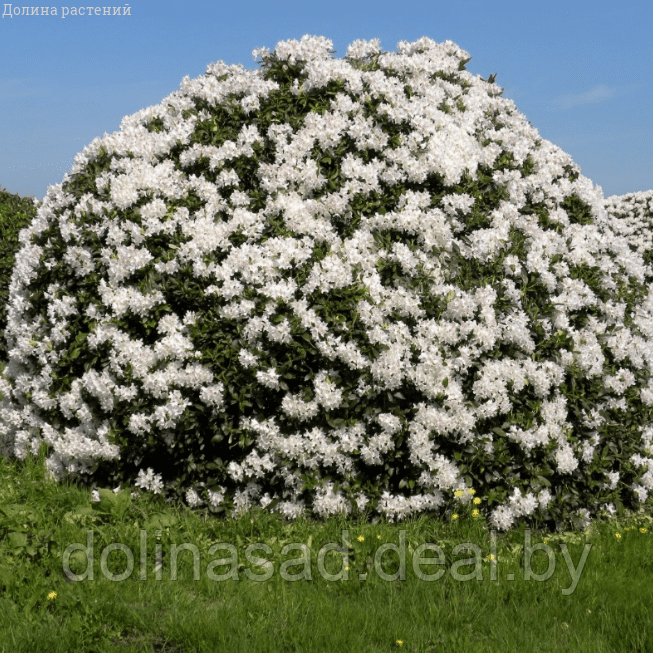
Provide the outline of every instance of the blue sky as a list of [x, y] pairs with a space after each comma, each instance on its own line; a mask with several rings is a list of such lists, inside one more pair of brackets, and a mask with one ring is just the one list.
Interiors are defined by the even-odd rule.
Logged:
[[[158, 103], [177, 89], [185, 74], [194, 79], [204, 73], [208, 64], [219, 61], [258, 70], [251, 51], [308, 34], [332, 39], [335, 58], [342, 58], [354, 40], [379, 38], [384, 51], [396, 52], [397, 43], [427, 36], [437, 42], [452, 40], [473, 57], [466, 69], [475, 75], [497, 74], [496, 82], [541, 135], [567, 152], [595, 184], [601, 186], [605, 197], [653, 189], [653, 62], [650, 30], [653, 23], [653, 2], [572, 1], [523, 2], [439, 0], [292, 2], [288, 0], [235, 2], [132, 0], [129, 15], [83, 15], [62, 17], [62, 5], [55, 6], [58, 15], [6, 15], [0, 18], [0, 186], [12, 193], [43, 199], [49, 185], [58, 184], [72, 167], [75, 155], [95, 138], [119, 130], [121, 118]], [[24, 5], [4, 5], [4, 13], [21, 11]]]

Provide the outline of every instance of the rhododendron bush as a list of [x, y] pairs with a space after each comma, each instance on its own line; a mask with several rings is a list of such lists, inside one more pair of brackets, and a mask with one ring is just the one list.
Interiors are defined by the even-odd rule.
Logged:
[[6, 337], [10, 358], [1, 381], [0, 436], [3, 455], [22, 458], [44, 447], [52, 479], [76, 478], [96, 488], [127, 483], [219, 513], [240, 514], [254, 506], [289, 517], [368, 513], [398, 520], [425, 512], [442, 516], [473, 496], [482, 498], [479, 508], [493, 526], [504, 530], [524, 522], [583, 526], [594, 516], [652, 503], [651, 439], [653, 300], [650, 269], [633, 235], [605, 208], [603, 195], [564, 152], [538, 134], [497, 85], [465, 70], [470, 55], [449, 41], [399, 42], [397, 53], [381, 52], [378, 40], [353, 42], [344, 59], [333, 58], [329, 39], [308, 36], [254, 52], [263, 65], [253, 72], [219, 62], [157, 104], [124, 119], [119, 132], [96, 139], [76, 157], [72, 174], [50, 189], [29, 228], [23, 230], [10, 290]]

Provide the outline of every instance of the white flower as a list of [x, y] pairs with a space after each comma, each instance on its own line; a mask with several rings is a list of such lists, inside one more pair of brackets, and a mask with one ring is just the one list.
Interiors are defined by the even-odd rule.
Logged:
[[540, 509], [545, 510], [552, 499], [552, 496], [548, 490], [545, 488], [538, 493], [538, 500]]
[[149, 490], [156, 494], [160, 493], [163, 486], [162, 481], [162, 476], [159, 474], [154, 474], [153, 468], [149, 468], [145, 474], [143, 470], [139, 470], [138, 478], [134, 484], [146, 490]]
[[365, 506], [369, 503], [369, 499], [365, 496], [365, 494], [361, 492], [357, 495], [356, 499], [356, 503], [359, 510], [361, 511], [365, 510]]
[[207, 490], [209, 498], [209, 503], [210, 507], [214, 509], [218, 507], [223, 501], [225, 496], [226, 488], [221, 486], [218, 491]]
[[186, 493], [186, 500], [188, 504], [191, 508], [198, 505], [202, 504], [203, 502], [197, 493], [194, 489], [189, 489]]
[[513, 511], [508, 506], [498, 506], [492, 513], [490, 519], [492, 525], [501, 530], [508, 530], [513, 523], [514, 515]]

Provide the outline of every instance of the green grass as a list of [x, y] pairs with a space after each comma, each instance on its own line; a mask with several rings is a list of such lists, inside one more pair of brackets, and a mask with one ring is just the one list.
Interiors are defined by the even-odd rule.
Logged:
[[[23, 461], [0, 459], [0, 652], [55, 653], [241, 651], [414, 651], [425, 652], [516, 651], [639, 652], [652, 651], [651, 608], [653, 604], [653, 517], [629, 513], [625, 521], [598, 522], [582, 534], [530, 533], [531, 545], [547, 542], [556, 564], [548, 578], [525, 580], [524, 529], [496, 535], [496, 563], [490, 562], [490, 529], [472, 511], [474, 503], [449, 524], [426, 516], [400, 523], [365, 523], [333, 518], [323, 523], [303, 519], [293, 523], [259, 512], [236, 519], [205, 515], [142, 493], [129, 487], [101, 502], [91, 502], [91, 491], [69, 482], [58, 484], [46, 479], [42, 452]], [[87, 544], [87, 531], [93, 532], [93, 579], [71, 580], [64, 571], [64, 552], [71, 543]], [[349, 533], [349, 579], [330, 580], [325, 576], [342, 570], [342, 555], [330, 552], [318, 568], [318, 550], [328, 542], [342, 547], [344, 529]], [[444, 553], [441, 565], [422, 565], [420, 578], [413, 569], [413, 551], [423, 543], [438, 544]], [[268, 580], [254, 581], [246, 575], [265, 572], [247, 559], [244, 551], [252, 543], [267, 543], [273, 553], [257, 550], [251, 554], [273, 564]], [[213, 580], [235, 568], [231, 563], [219, 567], [210, 563], [230, 556], [229, 550], [208, 551], [217, 541], [235, 546], [239, 579]], [[112, 542], [127, 546], [134, 556], [132, 575], [122, 580], [109, 580], [127, 569], [126, 553], [111, 550], [102, 571], [101, 551]], [[405, 534], [405, 580], [401, 578], [398, 552], [388, 551], [375, 566], [373, 560], [383, 543], [399, 545], [402, 530]], [[171, 573], [171, 548], [186, 543], [197, 546], [200, 572], [194, 577], [192, 550], [179, 552], [176, 580]], [[530, 566], [533, 573], [545, 575], [549, 562], [546, 552], [533, 551]], [[72, 553], [68, 570], [83, 576], [87, 566], [85, 553]], [[146, 580], [140, 579], [140, 528], [148, 532], [145, 553]], [[479, 578], [473, 550], [452, 550], [467, 541], [480, 546]], [[283, 550], [284, 545], [294, 543], [310, 549], [310, 564], [304, 565], [300, 549]], [[155, 574], [157, 532], [163, 559], [158, 581]], [[439, 552], [426, 550], [421, 558], [438, 558]], [[427, 581], [425, 576], [445, 571], [439, 580]], [[563, 550], [570, 556], [573, 574], [569, 571]]]

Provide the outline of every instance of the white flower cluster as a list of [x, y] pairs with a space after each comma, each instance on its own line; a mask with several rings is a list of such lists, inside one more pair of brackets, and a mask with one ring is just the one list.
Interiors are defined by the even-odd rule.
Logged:
[[[218, 62], [157, 105], [125, 118], [119, 132], [96, 139], [75, 158], [72, 179], [106, 154], [111, 166], [95, 178], [96, 191], [77, 198], [64, 183], [50, 188], [31, 226], [19, 234], [22, 244], [11, 283], [7, 334], [10, 359], [1, 382], [0, 439], [4, 453], [23, 457], [44, 442], [53, 447], [46, 466], [54, 479], [85, 471], [101, 460], [119, 460], [120, 452], [107, 435], [123, 428], [111, 418], [115, 407], [145, 402], [149, 409], [132, 412], [127, 429], [136, 438], [164, 429], [169, 445], [183, 415], [203, 404], [219, 422], [226, 408], [226, 375], [236, 370], [262, 389], [279, 410], [266, 420], [244, 415], [239, 426], [255, 443], [245, 456], [227, 463], [227, 476], [238, 488], [231, 496], [236, 514], [279, 500], [274, 510], [292, 519], [305, 513], [302, 474], [313, 471], [323, 483], [314, 490], [310, 508], [319, 516], [363, 510], [370, 500], [363, 491], [350, 498], [356, 470], [385, 464], [402, 435], [418, 485], [409, 497], [383, 492], [376, 510], [394, 520], [439, 507], [467, 486], [457, 460], [440, 452], [440, 443], [491, 456], [498, 433], [481, 423], [522, 409], [516, 395], [530, 385], [538, 406], [530, 423], [504, 425], [503, 438], [530, 456], [537, 448], [546, 451], [547, 464], [565, 479], [590, 467], [606, 438], [604, 410], [628, 410], [625, 394], [635, 386], [643, 403], [653, 405], [653, 285], [624, 325], [628, 304], [617, 295], [618, 284], [645, 289], [652, 276], [642, 257], [651, 244], [626, 218], [617, 229], [604, 206], [603, 196], [566, 153], [539, 136], [498, 87], [463, 70], [469, 55], [451, 42], [399, 42], [397, 54], [381, 53], [378, 40], [354, 42], [343, 61], [328, 56], [332, 41], [309, 36], [279, 43], [271, 61], [302, 65], [302, 77], [287, 89], [293, 98], [318, 97], [327, 84], [343, 83], [325, 112], [308, 112], [299, 128], [274, 121], [263, 134], [251, 117], [283, 86], [260, 72]], [[203, 304], [182, 316], [167, 315], [158, 321], [159, 340], [151, 346], [120, 324], [124, 316], [145, 323], [168, 302], [166, 283], [191, 265], [195, 281], [207, 281]], [[506, 529], [521, 517], [544, 511], [560, 490], [542, 490], [538, 479], [517, 475], [499, 480], [512, 495], [490, 515], [497, 528]], [[241, 325], [241, 346], [227, 370], [197, 362], [192, 327], [210, 316], [214, 321]], [[57, 363], [76, 345], [80, 317], [90, 325], [84, 346], [94, 353], [109, 347], [106, 366], [84, 372], [64, 394], [56, 381]], [[72, 281], [98, 276], [95, 299], [86, 299], [62, 282], [46, 287], [47, 317], [34, 309], [30, 285], [40, 270], [65, 265]], [[571, 420], [569, 401], [561, 388], [571, 367], [604, 384], [605, 400], [583, 411], [583, 424]], [[295, 342], [312, 342], [314, 374], [305, 394], [289, 391], [280, 352]], [[358, 284], [367, 292], [356, 304], [357, 330], [317, 310], [315, 296], [342, 292]], [[380, 396], [394, 397], [394, 408], [329, 428], [323, 420], [359, 398], [374, 406]], [[488, 278], [473, 288], [460, 286], [455, 253], [481, 267], [497, 262], [505, 278]], [[236, 138], [221, 140], [213, 113], [197, 106], [225, 107], [246, 117]], [[649, 429], [634, 463], [648, 469], [632, 488], [643, 502], [653, 484]], [[394, 208], [361, 212], [355, 198], [381, 196], [384, 188], [405, 186]], [[233, 165], [248, 157], [266, 206], [258, 211]], [[215, 508], [227, 499], [227, 487], [218, 490], [187, 488], [187, 503]], [[334, 189], [326, 167], [345, 136], [356, 146], [340, 159], [340, 185]], [[562, 341], [549, 361], [536, 359], [541, 334], [573, 341], [572, 352]], [[161, 473], [140, 470], [137, 485], [155, 493], [163, 489]], [[567, 212], [571, 196], [592, 216], [585, 223]], [[596, 284], [569, 274], [573, 266], [591, 266]], [[261, 492], [266, 481], [282, 481], [286, 489], [275, 498]], [[383, 280], [379, 266], [395, 266], [403, 275], [392, 284]], [[487, 168], [492, 170], [487, 197], [474, 186]], [[408, 126], [392, 147], [385, 124]], [[177, 205], [192, 192], [202, 203], [196, 211]], [[392, 231], [405, 237], [385, 247], [378, 238]], [[568, 437], [581, 426], [594, 431], [579, 442]], [[63, 261], [53, 256], [55, 240], [67, 244]], [[155, 254], [151, 242], [169, 242], [168, 255]], [[410, 405], [401, 390], [410, 387], [421, 399]], [[345, 384], [343, 369], [359, 374], [355, 386]], [[601, 507], [589, 499], [580, 521]], [[344, 237], [336, 224], [342, 221], [357, 226]], [[611, 488], [616, 488], [619, 472], [605, 470]], [[606, 351], [619, 362], [617, 370], [607, 370]], [[535, 319], [531, 308], [539, 291], [541, 302]], [[611, 299], [600, 299], [597, 288], [613, 292]], [[513, 354], [491, 355], [500, 345]], [[311, 153], [316, 146], [324, 153], [318, 162]], [[204, 145], [197, 133], [214, 134]], [[371, 55], [378, 68], [360, 62]], [[205, 174], [186, 174], [203, 164]], [[183, 145], [176, 164], [171, 152]], [[295, 271], [306, 271], [299, 286]], [[49, 415], [59, 414], [57, 429]]]

